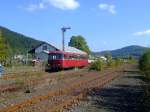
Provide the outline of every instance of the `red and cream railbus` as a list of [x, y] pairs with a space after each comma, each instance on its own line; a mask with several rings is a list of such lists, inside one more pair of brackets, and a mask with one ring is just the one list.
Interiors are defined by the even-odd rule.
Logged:
[[85, 53], [76, 53], [70, 52], [56, 51], [52, 51], [54, 52], [49, 52], [48, 61], [47, 71], [48, 70], [54, 70], [63, 69], [70, 68], [79, 67], [83, 67], [87, 65], [88, 65], [88, 55]]

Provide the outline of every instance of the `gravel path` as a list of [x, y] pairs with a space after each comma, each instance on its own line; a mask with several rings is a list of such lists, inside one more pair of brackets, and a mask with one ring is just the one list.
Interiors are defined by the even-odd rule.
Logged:
[[72, 108], [69, 112], [142, 112], [142, 106], [143, 88], [144, 83], [143, 78], [143, 76], [139, 75], [137, 72], [131, 71], [127, 71], [129, 72], [126, 72], [116, 79], [107, 85], [102, 89], [94, 92], [91, 92], [85, 100], [80, 102], [81, 103], [77, 106]]

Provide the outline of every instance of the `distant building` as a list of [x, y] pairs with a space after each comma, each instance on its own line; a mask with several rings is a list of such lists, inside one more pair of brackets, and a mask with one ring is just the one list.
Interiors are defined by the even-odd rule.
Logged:
[[28, 52], [29, 53], [32, 55], [33, 60], [36, 60], [47, 61], [48, 57], [49, 50], [50, 51], [56, 51], [60, 50], [58, 49], [54, 46], [50, 44], [46, 43], [43, 43], [35, 47]]
[[107, 61], [107, 58], [104, 56], [100, 56], [100, 59], [104, 60], [102, 61]]
[[90, 63], [94, 62], [99, 59], [103, 60], [105, 63], [107, 60], [107, 58], [103, 56], [97, 56], [89, 55], [88, 63]]
[[23, 55], [14, 55], [14, 59], [17, 59], [22, 60], [26, 57]]
[[[62, 48], [60, 47], [56, 47], [50, 44], [46, 43], [43, 43], [39, 45], [29, 51], [28, 53], [32, 54], [33, 61], [34, 60], [47, 61], [48, 60], [48, 56], [49, 52], [54, 51], [62, 51]], [[66, 47], [65, 45], [65, 52], [71, 52], [76, 53], [87, 54], [85, 52], [80, 50], [73, 47], [68, 46]]]

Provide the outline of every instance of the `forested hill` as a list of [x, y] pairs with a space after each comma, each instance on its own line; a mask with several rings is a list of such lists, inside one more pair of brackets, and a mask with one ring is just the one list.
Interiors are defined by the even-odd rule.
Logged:
[[37, 40], [27, 36], [21, 34], [10, 30], [4, 27], [0, 26], [0, 30], [2, 34], [2, 38], [3, 37], [5, 41], [8, 45], [10, 49], [13, 54], [26, 54], [28, 50], [29, 50], [34, 47], [42, 43], [42, 41]]
[[104, 55], [108, 53], [109, 53], [114, 57], [123, 57], [134, 56], [135, 58], [139, 58], [145, 51], [149, 50], [149, 48], [141, 46], [133, 45], [131, 46], [123, 47], [123, 48], [115, 50], [109, 51], [95, 52], [93, 52], [93, 55]]

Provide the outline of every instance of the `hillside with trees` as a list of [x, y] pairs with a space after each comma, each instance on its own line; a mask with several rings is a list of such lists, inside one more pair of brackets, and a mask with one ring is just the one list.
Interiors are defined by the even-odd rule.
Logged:
[[104, 55], [108, 53], [109, 53], [113, 56], [111, 57], [127, 57], [132, 56], [136, 58], [141, 58], [139, 57], [143, 55], [142, 54], [148, 50], [149, 50], [149, 48], [141, 46], [133, 45], [131, 46], [123, 47], [123, 48], [110, 51], [95, 52], [91, 53], [94, 55], [98, 55], [96, 56], [100, 55]]
[[83, 51], [87, 52], [89, 55], [90, 51], [90, 50], [84, 37], [79, 35], [80, 36], [72, 36], [69, 43], [69, 46], [74, 47]]
[[12, 54], [25, 54], [32, 48], [42, 43], [43, 42], [32, 38], [18, 33], [10, 30], [6, 28], [0, 26], [1, 38], [3, 38], [5, 42], [9, 47]]
[[7, 43], [2, 36], [2, 31], [0, 29], [0, 63], [4, 63], [8, 57], [9, 55], [8, 56], [9, 51], [9, 47]]

